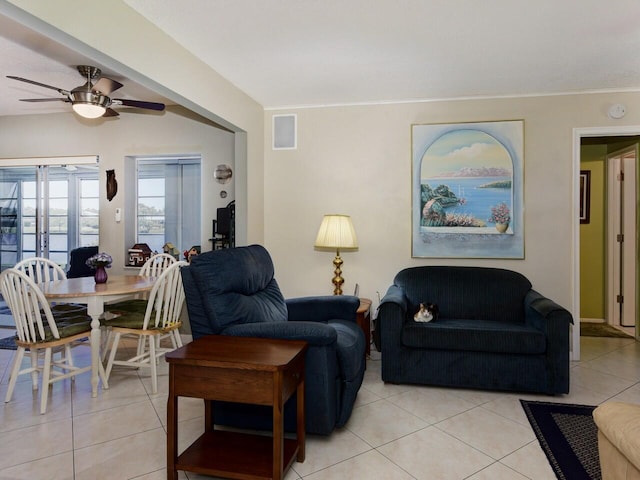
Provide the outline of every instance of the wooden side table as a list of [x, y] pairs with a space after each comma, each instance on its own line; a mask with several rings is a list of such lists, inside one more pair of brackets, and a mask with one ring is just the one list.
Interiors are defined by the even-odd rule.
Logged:
[[[282, 479], [294, 460], [303, 462], [305, 457], [304, 372], [304, 356], [307, 346], [305, 341], [278, 340], [213, 335], [198, 339], [165, 355], [169, 368], [169, 394], [167, 406], [167, 479], [177, 480], [177, 470], [193, 471], [200, 474], [237, 479]], [[220, 430], [213, 428], [213, 400], [273, 406], [273, 437]], [[178, 457], [177, 450], [178, 396], [203, 398], [205, 402], [205, 432]], [[297, 391], [297, 430], [295, 439], [284, 439], [283, 410], [285, 402]]]
[[370, 335], [370, 313], [372, 302], [370, 299], [364, 298], [360, 298], [360, 305], [357, 311], [357, 322], [361, 329], [364, 331], [366, 343], [366, 350], [365, 352], [367, 356], [370, 355], [370, 346], [371, 342]]

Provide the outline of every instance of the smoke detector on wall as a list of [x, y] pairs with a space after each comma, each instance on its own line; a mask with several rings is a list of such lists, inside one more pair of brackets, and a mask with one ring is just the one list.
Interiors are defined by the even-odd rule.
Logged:
[[624, 117], [626, 113], [626, 108], [624, 105], [620, 104], [614, 104], [609, 108], [608, 112], [608, 116], [613, 119], [619, 119]]

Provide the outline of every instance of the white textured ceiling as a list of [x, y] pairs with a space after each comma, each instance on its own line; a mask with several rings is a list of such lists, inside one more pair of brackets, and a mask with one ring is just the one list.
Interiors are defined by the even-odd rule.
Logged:
[[[488, 96], [529, 95], [600, 91], [640, 91], [640, 0], [222, 0], [123, 0], [230, 81], [267, 108], [275, 107], [386, 102]], [[68, 111], [70, 105], [60, 102], [28, 104], [17, 99], [56, 96], [56, 92], [6, 79], [5, 75], [17, 75], [69, 90], [83, 83], [73, 65], [91, 61], [21, 29], [0, 16], [0, 115]], [[108, 70], [104, 73], [126, 85], [113, 96], [163, 102], [157, 95]]]
[[640, 0], [209, 0], [172, 0], [124, 0], [132, 7], [217, 71], [266, 107], [513, 95], [548, 94], [602, 90], [640, 90]]

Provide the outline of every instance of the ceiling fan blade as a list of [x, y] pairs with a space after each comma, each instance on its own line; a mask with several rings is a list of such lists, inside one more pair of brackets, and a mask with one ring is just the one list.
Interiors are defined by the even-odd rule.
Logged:
[[7, 76], [7, 78], [13, 79], [19, 81], [54, 90], [58, 91], [61, 94], [67, 96], [71, 93], [70, 92], [66, 90], [56, 87], [45, 84], [31, 80], [20, 77], [14, 76]]
[[107, 108], [105, 112], [102, 116], [103, 117], [110, 117], [119, 116], [119, 113], [116, 111], [110, 108]]
[[120, 99], [112, 99], [112, 104], [128, 106], [139, 108], [154, 110], [158, 111], [162, 111], [165, 109], [165, 105], [163, 103], [149, 102], [136, 100]]
[[68, 98], [42, 98], [40, 99], [20, 99], [20, 101], [27, 102], [44, 102], [57, 101], [61, 101], [66, 103], [70, 103], [69, 102]]
[[101, 93], [107, 96], [114, 91], [122, 87], [124, 85], [114, 80], [105, 77], [101, 77], [92, 87], [92, 91]]

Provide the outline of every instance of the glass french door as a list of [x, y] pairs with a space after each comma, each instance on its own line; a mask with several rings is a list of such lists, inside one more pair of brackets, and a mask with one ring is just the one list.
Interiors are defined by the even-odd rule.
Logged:
[[38, 256], [49, 258], [59, 264], [66, 270], [68, 265], [69, 251], [80, 246], [98, 245], [99, 236], [99, 190], [98, 165], [94, 164], [55, 164], [0, 167], [0, 263], [3, 270], [23, 259]]

